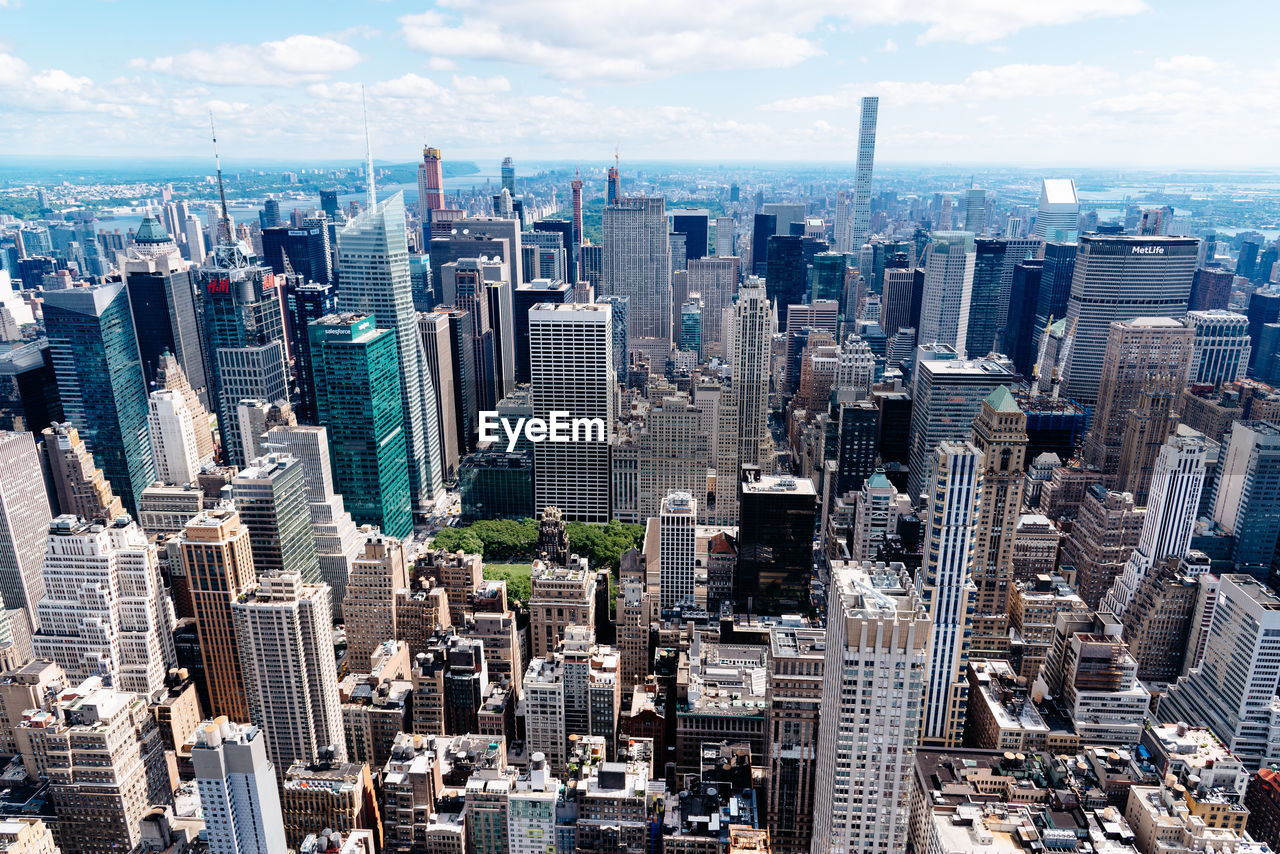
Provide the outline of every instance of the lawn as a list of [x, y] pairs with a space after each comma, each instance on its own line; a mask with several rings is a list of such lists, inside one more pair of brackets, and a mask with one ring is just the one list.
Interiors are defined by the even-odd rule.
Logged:
[[483, 570], [483, 578], [487, 580], [500, 580], [506, 582], [508, 600], [518, 600], [527, 606], [531, 591], [531, 579], [532, 563], [495, 563], [484, 565]]

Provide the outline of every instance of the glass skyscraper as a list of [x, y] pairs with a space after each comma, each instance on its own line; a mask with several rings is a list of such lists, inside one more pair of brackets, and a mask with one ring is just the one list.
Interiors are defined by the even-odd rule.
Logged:
[[137, 512], [137, 498], [155, 477], [149, 439], [147, 391], [124, 282], [112, 282], [101, 285], [45, 292], [44, 317], [65, 417], [74, 425], [118, 495], [132, 514]]

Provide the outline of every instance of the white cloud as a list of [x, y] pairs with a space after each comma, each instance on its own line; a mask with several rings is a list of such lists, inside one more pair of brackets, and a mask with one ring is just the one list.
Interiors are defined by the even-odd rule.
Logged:
[[888, 38], [880, 49], [881, 52], [886, 53], [897, 53], [899, 49], [898, 43], [893, 38]]
[[1209, 74], [1223, 69], [1228, 65], [1204, 56], [1180, 55], [1168, 59], [1160, 60], [1155, 63], [1155, 69], [1161, 72], [1179, 74]]
[[428, 61], [428, 67], [433, 70], [442, 71], [451, 71], [456, 70], [458, 66], [456, 62], [445, 57], [439, 56], [433, 56]]
[[130, 61], [130, 66], [209, 83], [269, 86], [310, 82], [325, 79], [334, 73], [351, 69], [362, 61], [361, 55], [352, 47], [336, 40], [319, 36], [299, 34], [281, 40], [264, 42], [258, 45], [240, 44], [223, 44], [208, 50], [195, 50], [175, 56], [161, 56], [150, 60], [138, 59]]

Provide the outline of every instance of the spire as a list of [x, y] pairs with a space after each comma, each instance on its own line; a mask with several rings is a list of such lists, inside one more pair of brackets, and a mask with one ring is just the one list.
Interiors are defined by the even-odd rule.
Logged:
[[228, 240], [232, 239], [230, 223], [220, 165], [220, 160], [217, 149], [216, 132], [212, 110], [210, 110], [210, 121], [215, 163], [221, 206], [221, 217], [219, 223], [220, 237], [224, 237]]
[[366, 139], [366, 159], [367, 193], [367, 206], [371, 211], [376, 205], [376, 193], [367, 117], [367, 105], [363, 83], [361, 88], [362, 96], [362, 108], [364, 115], [364, 127]]

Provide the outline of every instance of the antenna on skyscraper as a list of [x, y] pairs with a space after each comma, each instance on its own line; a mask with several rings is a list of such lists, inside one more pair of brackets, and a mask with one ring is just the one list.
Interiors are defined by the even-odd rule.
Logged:
[[228, 212], [217, 146], [216, 132], [213, 113], [210, 108], [210, 118], [211, 132], [220, 200], [221, 204], [221, 215], [220, 228], [225, 228], [227, 232], [226, 238], [230, 239], [230, 220]]
[[365, 91], [363, 83], [361, 87], [362, 97], [362, 108], [364, 116], [364, 127], [366, 139], [366, 163], [367, 185], [367, 205], [370, 210], [376, 206], [376, 194], [367, 116], [367, 102], [365, 96]]

